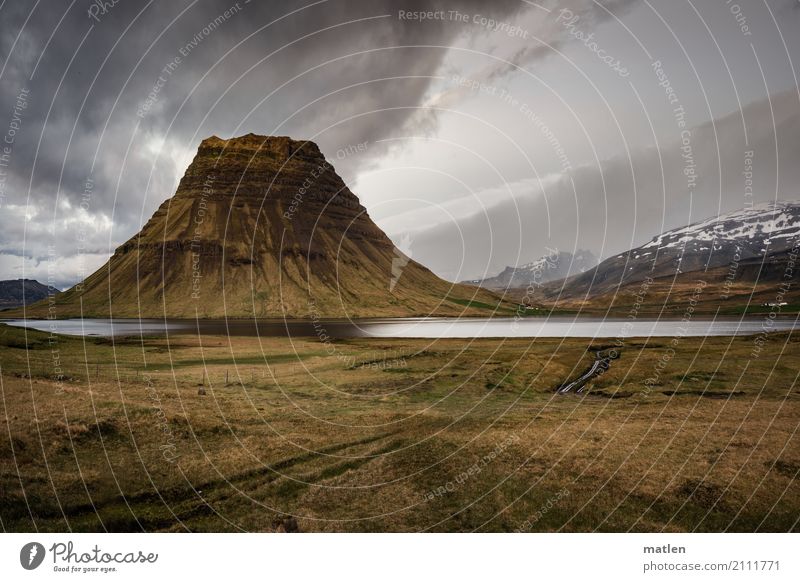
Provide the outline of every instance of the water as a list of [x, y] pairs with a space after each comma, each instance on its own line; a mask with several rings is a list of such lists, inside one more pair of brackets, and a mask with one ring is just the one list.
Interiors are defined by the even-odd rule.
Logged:
[[633, 321], [622, 318], [560, 317], [528, 318], [514, 321], [514, 318], [413, 318], [316, 321], [284, 319], [251, 320], [78, 319], [52, 320], [0, 320], [10, 325], [68, 335], [109, 337], [113, 336], [186, 334], [277, 337], [384, 338], [463, 338], [518, 337], [541, 338], [661, 337], [696, 337], [758, 334], [763, 331], [788, 331], [796, 328], [796, 318], [780, 318], [770, 322], [764, 316], [736, 319], [696, 319], [688, 322], [666, 319], [641, 319]]

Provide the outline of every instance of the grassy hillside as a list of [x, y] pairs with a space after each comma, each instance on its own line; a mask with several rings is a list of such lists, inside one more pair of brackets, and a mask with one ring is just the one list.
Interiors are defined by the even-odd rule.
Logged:
[[82, 283], [57, 296], [53, 306], [45, 302], [27, 308], [27, 316], [40, 317], [176, 317], [349, 317], [490, 315], [493, 308], [514, 309], [491, 292], [445, 281], [403, 253], [371, 219], [367, 212], [315, 144], [288, 138], [250, 134], [226, 140], [212, 137], [202, 141], [174, 196], [165, 201], [137, 234], [116, 249], [110, 260]]

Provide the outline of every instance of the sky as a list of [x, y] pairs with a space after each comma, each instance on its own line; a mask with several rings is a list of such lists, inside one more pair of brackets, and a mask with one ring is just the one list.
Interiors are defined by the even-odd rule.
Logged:
[[644, 243], [662, 231], [762, 202], [800, 199], [800, 95], [797, 78], [800, 50], [800, 3], [795, 0], [631, 0], [548, 2], [510, 0], [257, 2], [225, 0], [4, 2], [0, 9], [0, 279], [31, 278], [65, 289], [102, 266], [116, 247], [135, 235], [164, 199], [170, 198], [202, 139], [256, 133], [314, 140], [360, 199], [371, 216], [407, 254], [449, 280], [477, 279], [557, 250], [587, 249], [604, 258]]

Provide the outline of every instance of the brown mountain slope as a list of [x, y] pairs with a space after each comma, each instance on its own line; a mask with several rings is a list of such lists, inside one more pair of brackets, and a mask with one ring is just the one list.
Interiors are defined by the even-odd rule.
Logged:
[[[552, 308], [623, 314], [635, 313], [684, 315], [690, 306], [694, 312], [734, 315], [746, 312], [770, 312], [774, 306], [784, 303], [781, 313], [796, 313], [800, 304], [800, 289], [796, 288], [799, 278], [794, 251], [790, 249], [767, 254], [763, 257], [750, 257], [727, 265], [670, 274], [656, 271], [640, 280], [626, 281], [598, 294], [575, 292], [569, 279], [543, 284], [528, 301]], [[511, 289], [508, 296], [523, 301], [525, 289]]]
[[703, 311], [723, 314], [734, 314], [749, 311], [769, 311], [772, 304], [787, 303], [787, 312], [796, 311], [800, 298], [800, 291], [796, 286], [798, 279], [790, 251], [783, 250], [763, 256], [744, 259], [735, 265], [717, 267], [712, 269], [683, 272], [676, 275], [654, 278], [652, 282], [627, 283], [616, 291], [594, 297], [585, 305], [600, 308], [628, 306], [640, 301], [643, 310], [684, 313], [691, 304]]
[[[117, 249], [108, 263], [77, 286], [57, 296], [55, 311], [57, 318], [80, 315], [91, 317], [280, 317], [346, 317], [479, 314], [488, 315], [500, 299], [489, 292], [446, 282], [418, 263], [405, 257], [369, 216], [314, 143], [250, 134], [227, 140], [212, 137], [204, 140], [172, 199], [165, 201], [139, 233]], [[45, 316], [48, 306], [45, 302], [28, 308], [27, 316]]]

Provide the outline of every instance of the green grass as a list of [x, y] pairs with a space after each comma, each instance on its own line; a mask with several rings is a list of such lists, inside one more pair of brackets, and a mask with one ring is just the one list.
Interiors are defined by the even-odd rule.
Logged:
[[498, 304], [493, 305], [483, 302], [474, 300], [462, 299], [451, 297], [446, 297], [446, 300], [465, 307], [489, 310], [500, 312], [506, 311], [507, 312], [513, 312], [511, 308], [503, 307]]
[[486, 310], [506, 317], [510, 315], [522, 317], [541, 317], [553, 315], [570, 315], [579, 313], [575, 310], [543, 308], [539, 309], [527, 309], [523, 304], [515, 307], [507, 307], [502, 304], [497, 304], [493, 305], [480, 301], [446, 297], [448, 301], [465, 307]]

